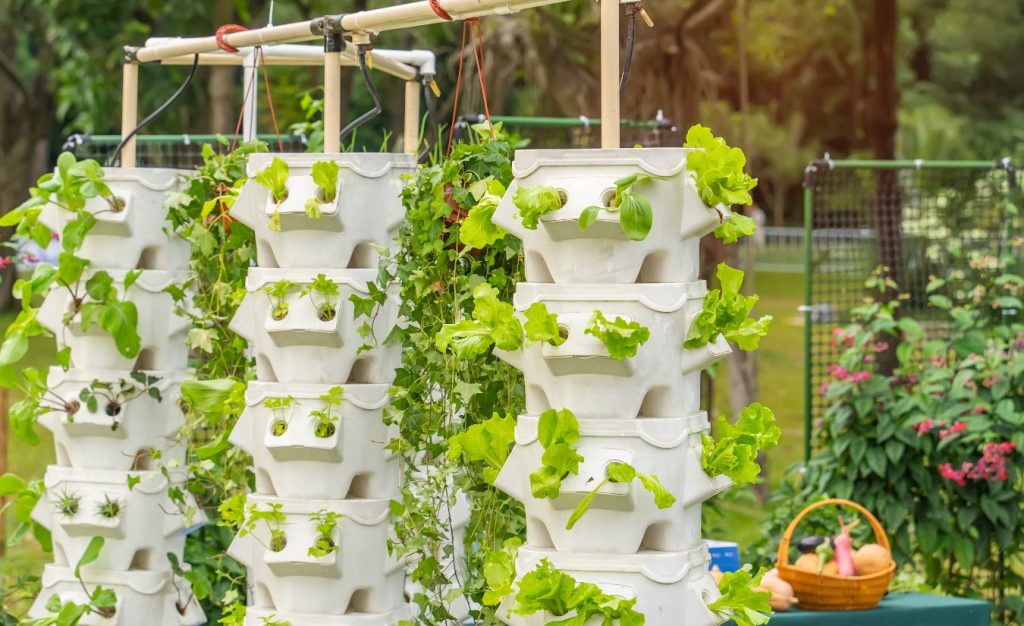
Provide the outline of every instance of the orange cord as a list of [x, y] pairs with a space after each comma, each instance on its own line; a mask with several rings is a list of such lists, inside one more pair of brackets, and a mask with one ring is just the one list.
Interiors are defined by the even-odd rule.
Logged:
[[239, 49], [226, 43], [224, 39], [225, 35], [246, 31], [249, 28], [235, 24], [226, 24], [221, 26], [216, 30], [215, 35], [216, 42], [219, 47], [226, 52], [233, 53], [238, 52]]
[[[255, 50], [258, 57], [258, 64], [262, 71], [267, 99], [269, 109], [277, 141], [279, 152], [284, 152], [283, 144], [272, 96], [268, 75], [266, 71], [266, 67], [265, 58], [261, 47], [257, 46]], [[243, 95], [243, 99], [237, 120], [233, 140], [231, 146], [232, 151], [236, 148], [241, 129], [247, 102], [250, 96], [255, 97], [254, 91], [256, 86], [252, 84]]]
[[446, 153], [450, 153], [452, 145], [456, 118], [458, 113], [458, 106], [461, 89], [464, 59], [465, 55], [467, 29], [472, 35], [473, 41], [474, 57], [482, 96], [485, 116], [493, 140], [496, 136], [490, 116], [484, 66], [484, 57], [482, 27], [477, 17], [466, 19], [463, 23], [463, 27], [458, 70], [452, 114]]

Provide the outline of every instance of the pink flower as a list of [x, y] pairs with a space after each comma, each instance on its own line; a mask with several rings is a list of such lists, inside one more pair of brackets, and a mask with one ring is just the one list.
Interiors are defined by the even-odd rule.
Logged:
[[930, 360], [931, 364], [936, 367], [941, 367], [939, 368], [945, 367], [946, 363], [945, 360], [939, 357], [933, 356]]
[[872, 376], [870, 372], [857, 372], [850, 375], [849, 380], [854, 383], [860, 383], [869, 380]]
[[[951, 464], [947, 463], [943, 463], [938, 466], [939, 471], [942, 478], [956, 482], [959, 486], [963, 487], [966, 486], [966, 482], [965, 478], [966, 474], [969, 469], [954, 470]], [[969, 466], [969, 463], [965, 463], [965, 466]]]
[[51, 233], [51, 240], [54, 241], [59, 241], [60, 239], [60, 233], [54, 231], [52, 232]]
[[986, 413], [986, 409], [983, 405], [979, 405], [974, 407], [973, 412], [976, 415], [982, 415]]
[[835, 365], [830, 365], [827, 369], [828, 373], [834, 378], [841, 381], [846, 379], [849, 374], [848, 370], [842, 366], [837, 364], [833, 364]]
[[944, 440], [950, 437], [963, 432], [967, 430], [967, 424], [962, 421], [957, 421], [949, 427], [941, 430], [939, 434], [940, 440]]
[[889, 349], [889, 345], [887, 342], [881, 341], [874, 344], [874, 350], [877, 352], [883, 352]]
[[990, 388], [996, 384], [1000, 380], [1000, 376], [993, 375], [983, 381], [983, 387]]
[[4, 258], [0, 258], [0, 269], [2, 269], [6, 268], [11, 265], [12, 261], [13, 260], [9, 257], [2, 257]]
[[872, 354], [868, 354], [864, 356], [864, 361], [867, 363], [871, 363], [875, 362], [875, 356]]
[[828, 383], [822, 383], [819, 387], [819, 395], [823, 397], [827, 395], [828, 390], [829, 386]]
[[922, 436], [927, 434], [931, 432], [934, 427], [934, 420], [930, 417], [912, 426], [912, 428], [918, 432], [918, 436]]

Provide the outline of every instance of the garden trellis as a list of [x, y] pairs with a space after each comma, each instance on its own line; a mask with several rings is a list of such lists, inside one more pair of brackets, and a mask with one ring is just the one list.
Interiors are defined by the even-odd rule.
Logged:
[[930, 307], [925, 288], [932, 276], [944, 276], [948, 268], [966, 264], [966, 252], [996, 255], [1011, 248], [1008, 243], [1024, 234], [1024, 220], [1018, 211], [1019, 188], [1014, 167], [1008, 159], [985, 161], [908, 161], [832, 160], [827, 158], [813, 161], [807, 168], [804, 188], [805, 364], [805, 455], [809, 455], [814, 421], [821, 418], [829, 403], [818, 391], [830, 379], [827, 370], [843, 349], [833, 345], [832, 330], [849, 323], [849, 311], [863, 302], [866, 292], [863, 281], [880, 265], [892, 265], [892, 274], [908, 297], [901, 306], [901, 311], [928, 323], [929, 318], [942, 318], [942, 312]]
[[[66, 153], [9, 222], [41, 245], [60, 229], [63, 252], [58, 268], [43, 268], [19, 290], [25, 310], [4, 341], [5, 362], [37, 334], [31, 296], [47, 295], [37, 317], [57, 339], [66, 376], [55, 370], [51, 387], [74, 383], [89, 413], [105, 413], [100, 434], [74, 401], [46, 409], [44, 425], [68, 430], [43, 494], [28, 487], [21, 497], [38, 499], [35, 522], [53, 528], [58, 549], [31, 614], [41, 618], [73, 610], [125, 626], [151, 621], [167, 625], [201, 623], [197, 602], [218, 593], [221, 624], [312, 626], [460, 621], [468, 615], [527, 626], [574, 614], [580, 624], [597, 615], [625, 626], [709, 626], [771, 610], [752, 571], [734, 572], [716, 586], [700, 530], [702, 503], [729, 486], [757, 480], [757, 453], [776, 444], [780, 433], [771, 411], [755, 402], [734, 421], [718, 417], [716, 438], [701, 405], [701, 372], [734, 349], [755, 350], [772, 319], [748, 317], [757, 299], [741, 294], [743, 273], [721, 263], [715, 290], [699, 279], [699, 238], [711, 232], [728, 244], [753, 233], [753, 222], [730, 207], [753, 202], [742, 154], [699, 124], [689, 129], [683, 148], [620, 148], [619, 2], [601, 1], [601, 150], [513, 150], [490, 123], [476, 125], [477, 140], [457, 145], [432, 166], [418, 166], [419, 93], [432, 70], [430, 53], [372, 51], [372, 36], [380, 32], [552, 4], [535, 0], [431, 0], [262, 28], [222, 27], [214, 37], [154, 39], [125, 53], [120, 167], [103, 169]], [[198, 66], [226, 64], [247, 67], [247, 93], [255, 91], [257, 67], [279, 63], [324, 66], [324, 153], [271, 153], [245, 142], [224, 155], [207, 148], [195, 176], [137, 166], [139, 64], [159, 62]], [[406, 81], [403, 153], [340, 153], [344, 133], [381, 108], [368, 74], [371, 65]], [[355, 61], [374, 98], [376, 110], [341, 128], [339, 68]], [[115, 420], [129, 401], [133, 414], [166, 395], [166, 423], [148, 429]], [[183, 565], [186, 529], [214, 537], [215, 554]], [[98, 436], [111, 476], [76, 470], [93, 441], [82, 433]], [[234, 533], [228, 545], [205, 527], [199, 498], [213, 492], [219, 525]], [[192, 450], [163, 440], [184, 414]], [[97, 514], [118, 522], [79, 524], [81, 489]], [[233, 454], [229, 486], [214, 481], [215, 459]], [[254, 97], [245, 103], [246, 138], [256, 136]], [[50, 393], [45, 378], [26, 369], [25, 385]], [[199, 380], [184, 379], [187, 347], [192, 348]], [[421, 312], [452, 294], [456, 299], [429, 320]], [[167, 520], [156, 515], [161, 498], [178, 508]], [[21, 429], [29, 436], [36, 415], [22, 409]], [[229, 561], [214, 577], [203, 573], [214, 559]], [[182, 403], [159, 384], [180, 384]], [[178, 486], [185, 466], [200, 480]], [[440, 406], [442, 427], [424, 419]], [[295, 43], [323, 39], [324, 51]], [[491, 397], [487, 412], [472, 399]]]

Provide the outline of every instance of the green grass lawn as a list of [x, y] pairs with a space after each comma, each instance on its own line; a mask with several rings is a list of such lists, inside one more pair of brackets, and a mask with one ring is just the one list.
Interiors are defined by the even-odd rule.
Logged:
[[[9, 436], [7, 455], [8, 467], [6, 471], [13, 473], [27, 480], [42, 479], [47, 465], [54, 459], [54, 453], [52, 441], [49, 431], [41, 427], [36, 427], [42, 441], [39, 446], [31, 446], [18, 439], [12, 431]], [[7, 548], [0, 562], [0, 576], [41, 571], [42, 564], [49, 561], [49, 557], [40, 550], [35, 542], [30, 539], [22, 542], [15, 546]], [[45, 368], [54, 363], [55, 346], [52, 338], [35, 338], [31, 342], [28, 354], [19, 366], [41, 368]], [[9, 510], [6, 515], [6, 533], [9, 537], [18, 524]], [[5, 328], [13, 318], [13, 314], [5, 314], [0, 319], [0, 328]], [[9, 400], [12, 405], [22, 398], [17, 390], [11, 390]]]
[[[755, 279], [755, 291], [761, 296], [755, 315], [771, 314], [774, 319], [767, 336], [762, 339], [758, 355], [759, 401], [773, 410], [782, 433], [779, 445], [767, 453], [767, 481], [775, 485], [789, 465], [803, 458], [803, 353], [804, 337], [803, 319], [797, 308], [803, 303], [803, 276], [799, 274], [758, 272]], [[716, 539], [737, 541], [743, 547], [759, 537], [758, 524], [766, 512], [748, 489], [734, 490], [726, 497], [720, 496], [710, 503], [721, 515], [710, 516], [705, 534], [713, 534]], [[722, 364], [715, 379], [714, 400], [716, 412], [729, 414], [729, 384], [728, 367]]]

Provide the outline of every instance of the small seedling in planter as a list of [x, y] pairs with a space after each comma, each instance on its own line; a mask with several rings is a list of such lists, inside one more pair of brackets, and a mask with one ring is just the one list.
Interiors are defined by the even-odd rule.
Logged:
[[49, 370], [38, 370], [34, 368], [26, 368], [21, 371], [21, 379], [12, 381], [12, 387], [22, 393], [25, 398], [10, 406], [9, 420], [18, 436], [32, 445], [39, 444], [39, 439], [34, 428], [35, 423], [41, 414], [49, 412], [58, 412], [65, 413], [69, 421], [73, 421], [75, 415], [81, 408], [81, 402], [76, 399], [66, 399], [50, 388], [47, 381]]
[[542, 185], [537, 185], [532, 187], [518, 187], [513, 197], [513, 202], [518, 212], [519, 218], [527, 229], [534, 230], [538, 227], [539, 221], [543, 215], [557, 210], [564, 206], [567, 200], [565, 192], [555, 188]]
[[315, 558], [320, 558], [325, 557], [332, 553], [337, 551], [338, 547], [333, 538], [333, 534], [337, 527], [337, 522], [342, 516], [335, 512], [324, 510], [320, 510], [311, 514], [309, 519], [315, 526], [317, 533], [317, 537], [314, 543], [308, 550], [308, 555]]
[[265, 548], [275, 552], [283, 550], [287, 543], [286, 537], [280, 525], [285, 521], [285, 515], [282, 510], [284, 504], [278, 503], [270, 503], [268, 509], [260, 510], [256, 504], [248, 503], [245, 494], [236, 494], [224, 500], [218, 507], [218, 512], [221, 517], [220, 525], [237, 530], [238, 537], [244, 537], [254, 531], [258, 523], [262, 521], [266, 524], [270, 538], [269, 545], [261, 543]]
[[281, 436], [287, 431], [290, 420], [290, 410], [297, 404], [293, 396], [288, 396], [282, 397], [276, 396], [264, 399], [263, 406], [271, 410], [274, 417], [271, 428], [271, 431], [274, 436]]
[[635, 479], [639, 479], [643, 487], [653, 495], [658, 509], [670, 508], [676, 501], [676, 497], [663, 486], [657, 476], [643, 474], [637, 471], [632, 465], [622, 462], [612, 462], [605, 469], [605, 478], [589, 493], [581, 500], [571, 515], [566, 525], [566, 530], [571, 530], [579, 519], [588, 511], [592, 501], [600, 489], [607, 483], [630, 483]]
[[323, 404], [322, 408], [311, 411], [309, 415], [316, 420], [314, 428], [314, 433], [317, 438], [326, 438], [332, 436], [336, 431], [336, 426], [339, 416], [333, 413], [334, 409], [340, 408], [344, 390], [342, 386], [334, 386], [325, 394], [318, 397]]
[[97, 505], [97, 513], [102, 517], [109, 519], [117, 518], [121, 510], [121, 502], [115, 498], [111, 498], [109, 494], [104, 496], [104, 500]]
[[340, 289], [337, 283], [327, 278], [325, 274], [321, 273], [317, 275], [313, 282], [303, 287], [299, 297], [309, 296], [317, 313], [319, 321], [327, 322], [332, 320], [336, 317], [337, 313]]
[[317, 187], [316, 196], [307, 200], [305, 204], [305, 212], [310, 219], [318, 219], [322, 216], [321, 205], [335, 202], [337, 195], [338, 178], [340, 167], [335, 161], [322, 161], [312, 164], [312, 178]]
[[261, 290], [271, 298], [272, 308], [272, 316], [275, 321], [280, 321], [288, 315], [289, 307], [286, 299], [289, 292], [298, 286], [294, 283], [287, 280], [281, 280], [264, 286]]
[[72, 517], [76, 515], [80, 509], [81, 499], [81, 494], [70, 492], [65, 489], [59, 493], [55, 506], [57, 512], [66, 517]]
[[579, 226], [580, 230], [586, 230], [597, 218], [601, 211], [612, 213], [619, 213], [619, 221], [620, 227], [627, 238], [634, 241], [643, 241], [651, 230], [653, 222], [653, 210], [651, 204], [645, 197], [634, 191], [634, 186], [652, 180], [663, 180], [667, 178], [641, 173], [637, 173], [616, 180], [614, 190], [610, 195], [604, 206], [589, 205], [580, 215]]
[[614, 321], [607, 320], [601, 311], [595, 310], [583, 333], [597, 337], [607, 348], [612, 359], [621, 361], [628, 357], [636, 356], [638, 347], [646, 342], [650, 337], [650, 332], [648, 328], [635, 321], [628, 321], [621, 317], [616, 317]]
[[275, 207], [267, 227], [272, 231], [281, 231], [279, 206], [288, 199], [287, 180], [289, 176], [289, 167], [287, 163], [276, 156], [268, 167], [259, 172], [255, 177], [256, 182], [270, 190]]
[[[98, 380], [93, 380], [88, 387], [83, 388], [78, 397], [86, 406], [89, 411], [94, 413], [98, 411], [100, 401], [104, 402], [104, 411], [107, 416], [114, 418], [110, 428], [115, 431], [120, 427], [119, 417], [125, 404], [130, 401], [146, 395], [160, 402], [163, 400], [160, 391], [156, 386], [160, 379], [140, 371], [134, 371], [129, 374], [134, 382], [123, 379], [112, 382], [102, 382]], [[73, 421], [73, 417], [69, 415], [69, 421]]]

